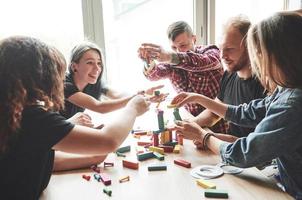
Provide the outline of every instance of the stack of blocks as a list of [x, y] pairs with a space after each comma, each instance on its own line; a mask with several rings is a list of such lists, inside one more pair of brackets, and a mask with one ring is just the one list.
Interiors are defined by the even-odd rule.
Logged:
[[[163, 148], [165, 152], [173, 152], [174, 147], [179, 143], [177, 141], [173, 141], [172, 129], [169, 129], [165, 128], [164, 119], [164, 115], [163, 117], [164, 112], [162, 110], [158, 110], [157, 114], [158, 120], [158, 124], [159, 130], [155, 131], [153, 131], [153, 135], [152, 139], [153, 147], [161, 147]], [[176, 120], [181, 120], [178, 110], [176, 107], [173, 113], [175, 117]], [[172, 150], [169, 148], [165, 148], [165, 146], [173, 146]], [[179, 153], [179, 146], [178, 149], [175, 150], [175, 153]]]

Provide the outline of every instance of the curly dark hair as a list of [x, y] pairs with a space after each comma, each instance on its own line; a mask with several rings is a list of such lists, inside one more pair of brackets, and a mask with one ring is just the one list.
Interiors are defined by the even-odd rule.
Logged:
[[0, 42], [0, 127], [0, 153], [6, 150], [8, 140], [16, 131], [20, 126], [23, 108], [28, 105], [37, 104], [38, 101], [43, 101], [46, 111], [50, 109], [56, 111], [64, 108], [64, 95], [63, 80], [66, 67], [66, 63], [62, 54], [56, 49], [45, 44], [37, 39], [29, 37], [18, 36], [5, 39]]

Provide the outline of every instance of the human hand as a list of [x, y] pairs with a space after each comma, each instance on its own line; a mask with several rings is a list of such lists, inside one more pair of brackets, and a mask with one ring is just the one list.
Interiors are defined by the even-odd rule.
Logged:
[[92, 121], [91, 117], [87, 114], [85, 113], [79, 112], [77, 113], [70, 118], [66, 120], [74, 124], [79, 125], [90, 127], [92, 127], [95, 125], [92, 122]]
[[137, 95], [135, 96], [127, 103], [127, 107], [134, 109], [136, 111], [137, 115], [138, 116], [142, 115], [144, 113], [149, 110], [150, 103], [149, 99], [144, 97], [141, 95]]
[[197, 97], [198, 99], [198, 94], [194, 93], [182, 92], [180, 93], [173, 98], [171, 102], [171, 105], [175, 105], [176, 107], [180, 107], [188, 103], [192, 103], [196, 102]]
[[184, 121], [178, 121], [174, 122], [176, 123], [175, 129], [187, 139], [194, 140], [202, 141], [205, 134], [206, 133], [198, 124], [194, 122], [190, 122], [186, 120], [182, 120]]
[[143, 43], [139, 49], [138, 52], [140, 58], [146, 60], [149, 64], [152, 60], [156, 60], [160, 62], [171, 62], [172, 58], [172, 53], [165, 50], [160, 46], [155, 44], [149, 43]]

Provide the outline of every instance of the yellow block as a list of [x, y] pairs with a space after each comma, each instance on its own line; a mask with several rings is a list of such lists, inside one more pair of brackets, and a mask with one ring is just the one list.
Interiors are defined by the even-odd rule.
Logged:
[[157, 152], [163, 155], [164, 153], [164, 149], [159, 147], [151, 146], [149, 147], [149, 151], [156, 152]]
[[180, 153], [180, 145], [175, 145], [174, 150], [173, 148], [173, 153]]
[[215, 184], [208, 181], [201, 179], [199, 179], [196, 181], [198, 185], [206, 189], [216, 189], [216, 185]]

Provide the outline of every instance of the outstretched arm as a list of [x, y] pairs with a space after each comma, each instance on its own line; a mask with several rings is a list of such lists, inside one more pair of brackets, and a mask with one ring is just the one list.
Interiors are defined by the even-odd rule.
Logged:
[[203, 95], [198, 94], [194, 93], [189, 93], [183, 92], [174, 97], [174, 98], [171, 102], [171, 104], [176, 106], [179, 107], [180, 107], [188, 103], [197, 103], [201, 105], [218, 116], [224, 118], [228, 107], [228, 105], [221, 102], [222, 101], [214, 100]]

